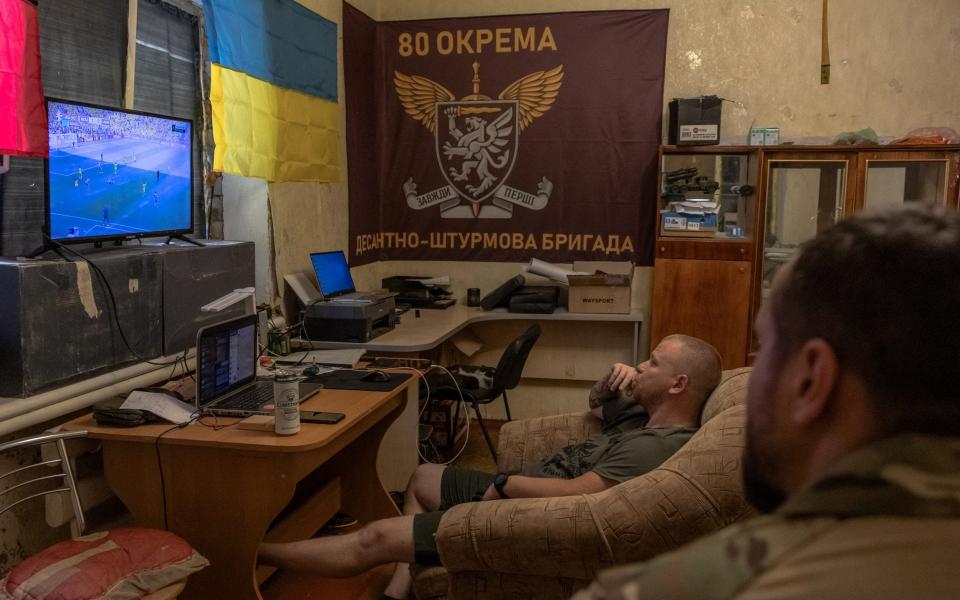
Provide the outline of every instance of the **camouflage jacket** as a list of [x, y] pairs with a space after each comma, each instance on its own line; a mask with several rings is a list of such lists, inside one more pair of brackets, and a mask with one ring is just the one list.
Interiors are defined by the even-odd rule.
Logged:
[[591, 586], [575, 595], [573, 600], [717, 600], [735, 598], [763, 574], [772, 572], [784, 558], [815, 542], [833, 528], [859, 518], [886, 517], [915, 517], [937, 519], [954, 527], [960, 525], [960, 438], [943, 438], [915, 435], [901, 435], [886, 439], [852, 453], [840, 460], [812, 485], [796, 493], [773, 514], [760, 517], [730, 527], [676, 551], [646, 562], [603, 571]]

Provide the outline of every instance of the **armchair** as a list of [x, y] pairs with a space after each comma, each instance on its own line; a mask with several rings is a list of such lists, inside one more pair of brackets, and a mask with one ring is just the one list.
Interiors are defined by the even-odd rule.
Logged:
[[[742, 494], [740, 476], [746, 409], [744, 404], [749, 367], [724, 372], [722, 381], [705, 404], [698, 433], [678, 452], [657, 469], [599, 493], [555, 498], [517, 499], [464, 504], [453, 507], [442, 518], [436, 539], [444, 567], [414, 567], [414, 590], [418, 599], [566, 598], [589, 583], [600, 570], [615, 565], [641, 561], [677, 547], [753, 514]], [[498, 469], [513, 473], [567, 445], [581, 441], [601, 426], [599, 420], [588, 412], [505, 423], [500, 432]]]

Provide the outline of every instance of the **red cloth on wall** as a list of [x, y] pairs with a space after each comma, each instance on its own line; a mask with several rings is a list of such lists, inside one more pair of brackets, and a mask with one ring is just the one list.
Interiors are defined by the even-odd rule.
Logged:
[[37, 6], [26, 0], [0, 0], [0, 30], [3, 34], [0, 38], [0, 154], [36, 157], [46, 157], [49, 152], [46, 111], [43, 92], [39, 40]]

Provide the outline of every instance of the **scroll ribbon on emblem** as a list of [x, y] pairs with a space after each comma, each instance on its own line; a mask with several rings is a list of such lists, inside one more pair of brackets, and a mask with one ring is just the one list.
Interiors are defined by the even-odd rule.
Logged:
[[537, 194], [532, 194], [503, 184], [496, 192], [494, 196], [494, 203], [503, 207], [498, 200], [506, 202], [532, 210], [542, 210], [547, 204], [553, 188], [552, 182], [544, 176], [538, 184]]
[[454, 203], [459, 203], [459, 197], [456, 191], [452, 187], [448, 185], [418, 196], [416, 193], [416, 185], [411, 176], [403, 185], [403, 192], [409, 207], [415, 210], [419, 210], [427, 208], [452, 200], [457, 201]]

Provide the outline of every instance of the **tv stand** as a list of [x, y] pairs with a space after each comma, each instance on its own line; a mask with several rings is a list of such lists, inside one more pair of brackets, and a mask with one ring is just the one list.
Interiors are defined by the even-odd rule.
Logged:
[[189, 238], [182, 234], [175, 234], [169, 236], [165, 244], [170, 244], [172, 240], [176, 239], [193, 244], [197, 246], [203, 246], [207, 245], [196, 240]]
[[69, 261], [70, 260], [60, 247], [54, 244], [46, 242], [44, 244], [32, 251], [24, 255], [24, 258], [33, 259], [42, 256], [48, 252], [52, 252], [54, 253], [64, 260]]

